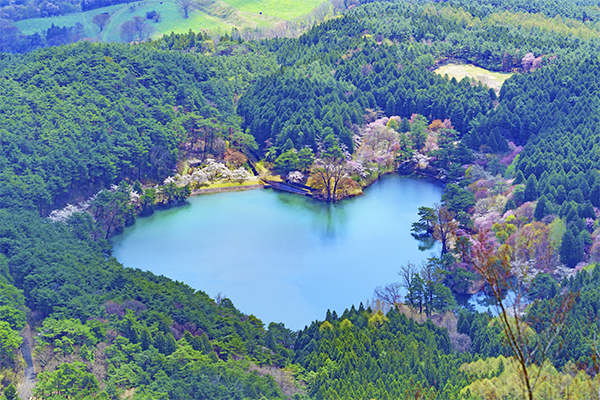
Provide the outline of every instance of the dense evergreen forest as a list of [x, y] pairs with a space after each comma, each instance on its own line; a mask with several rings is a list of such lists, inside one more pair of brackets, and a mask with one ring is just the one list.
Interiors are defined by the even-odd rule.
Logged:
[[[0, 96], [0, 396], [12, 400], [25, 376], [21, 345], [35, 337], [32, 352], [37, 379], [34, 395], [46, 399], [259, 399], [373, 399], [591, 398], [600, 388], [598, 333], [600, 234], [599, 84], [598, 4], [585, 0], [485, 1], [462, 0], [442, 2], [419, 1], [346, 2], [345, 11], [297, 37], [245, 42], [235, 30], [217, 40], [204, 33], [173, 34], [135, 44], [81, 42], [23, 52], [40, 46], [0, 49]], [[412, 230], [416, 238], [440, 240], [443, 253], [421, 266], [397, 264], [402, 282], [375, 289], [373, 301], [332, 312], [298, 331], [242, 313], [228, 298], [211, 298], [201, 290], [144, 271], [125, 268], [112, 256], [108, 237], [155, 209], [180, 205], [191, 192], [223, 181], [248, 181], [259, 172], [313, 190], [316, 197], [332, 202], [356, 193], [382, 175], [400, 169], [436, 177], [446, 183], [442, 205], [421, 208]], [[497, 91], [482, 78], [459, 80], [435, 73], [435, 69], [450, 62], [472, 64], [492, 71], [514, 73]], [[455, 294], [486, 292], [498, 312], [481, 313], [458, 305]]]

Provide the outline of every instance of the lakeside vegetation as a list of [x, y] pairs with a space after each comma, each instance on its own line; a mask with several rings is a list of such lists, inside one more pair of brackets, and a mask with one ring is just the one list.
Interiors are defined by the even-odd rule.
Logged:
[[[598, 7], [587, 1], [428, 2], [424, 1], [331, 5], [344, 15], [313, 27], [298, 38], [247, 40], [236, 29], [219, 36], [189, 31], [135, 44], [84, 42], [48, 48], [79, 39], [83, 28], [49, 28], [44, 35], [22, 35], [12, 24], [36, 8], [2, 3], [0, 28], [0, 82], [0, 383], [4, 397], [11, 400], [21, 377], [20, 332], [29, 327], [37, 333], [33, 356], [38, 379], [35, 395], [41, 398], [323, 398], [408, 398], [467, 399], [488, 398], [493, 392], [512, 398], [587, 398], [600, 387], [597, 333], [600, 262], [600, 180], [597, 145], [599, 114]], [[325, 201], [336, 201], [394, 170], [418, 171], [447, 181], [442, 205], [420, 211], [413, 233], [442, 242], [442, 254], [421, 266], [397, 265], [402, 281], [375, 290], [376, 301], [368, 307], [351, 305], [340, 317], [333, 312], [299, 332], [240, 313], [228, 298], [214, 299], [179, 282], [122, 266], [112, 256], [106, 238], [153, 209], [183, 202], [193, 189], [248, 181], [253, 174], [249, 160], [257, 160], [260, 173], [277, 173], [282, 180], [310, 185]], [[497, 317], [457, 308], [453, 294], [482, 290], [492, 294], [501, 309]], [[440, 61], [465, 60], [478, 82], [429, 71]], [[499, 93], [480, 79], [474, 68], [509, 74]], [[44, 3], [46, 12], [62, 18], [82, 5]], [[244, 13], [273, 12], [274, 2], [235, 4]], [[131, 38], [151, 34], [141, 24]], [[287, 12], [306, 13], [317, 2]], [[102, 3], [85, 5], [100, 14]], [[176, 11], [165, 12], [163, 26]]]

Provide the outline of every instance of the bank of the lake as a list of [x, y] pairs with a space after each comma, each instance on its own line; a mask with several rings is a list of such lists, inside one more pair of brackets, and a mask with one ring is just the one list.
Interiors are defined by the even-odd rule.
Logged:
[[190, 198], [185, 206], [159, 211], [146, 218], [140, 218], [134, 225], [112, 239], [115, 257], [126, 266], [150, 271], [181, 281], [214, 297], [219, 292], [229, 297], [242, 312], [254, 314], [265, 322], [283, 322], [292, 329], [298, 329], [318, 318], [323, 318], [327, 309], [341, 311], [371, 297], [375, 287], [398, 280], [397, 271], [402, 263], [409, 261], [416, 263], [440, 251], [438, 246], [424, 252], [419, 250], [419, 242], [410, 235], [410, 225], [417, 220], [418, 206], [430, 206], [441, 200], [442, 186], [433, 180], [392, 174], [383, 177], [366, 189], [363, 195], [332, 204], [269, 189], [203, 195]]

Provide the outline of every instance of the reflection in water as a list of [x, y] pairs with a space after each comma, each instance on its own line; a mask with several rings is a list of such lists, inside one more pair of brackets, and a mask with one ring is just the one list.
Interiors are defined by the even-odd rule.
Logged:
[[398, 280], [397, 271], [400, 264], [409, 261], [418, 265], [429, 257], [439, 255], [439, 242], [426, 252], [418, 250], [418, 243], [410, 233], [411, 224], [417, 220], [419, 206], [432, 206], [441, 199], [441, 185], [422, 179], [390, 175], [384, 177], [365, 190], [365, 195], [331, 204], [292, 194], [268, 190], [257, 190], [198, 196], [189, 199], [189, 205], [157, 212], [150, 217], [138, 219], [135, 225], [111, 239], [115, 257], [127, 267], [138, 268], [184, 282], [194, 288], [210, 294], [225, 293], [243, 313], [255, 315], [268, 325], [270, 321], [283, 322], [292, 329], [300, 329], [314, 320], [324, 318], [328, 308], [341, 315], [345, 309], [371, 298], [374, 288]]
[[338, 235], [345, 230], [347, 220], [346, 209], [349, 203], [355, 199], [347, 199], [340, 202], [332, 203], [319, 201], [309, 197], [293, 195], [279, 191], [275, 191], [278, 201], [285, 206], [297, 210], [306, 211], [310, 214], [312, 221], [312, 226], [320, 235], [322, 239], [333, 240]]
[[[465, 294], [456, 294], [455, 297], [458, 305], [463, 308], [467, 309], [472, 312], [476, 311], [493, 315], [498, 315], [498, 309], [495, 298], [486, 294], [483, 292], [479, 292], [473, 295]], [[515, 299], [515, 294], [511, 290], [504, 299], [505, 304], [511, 304]]]
[[426, 251], [430, 250], [435, 246], [436, 242], [436, 241], [433, 237], [429, 236], [430, 237], [415, 237], [415, 238], [418, 242], [418, 249], [421, 251]]

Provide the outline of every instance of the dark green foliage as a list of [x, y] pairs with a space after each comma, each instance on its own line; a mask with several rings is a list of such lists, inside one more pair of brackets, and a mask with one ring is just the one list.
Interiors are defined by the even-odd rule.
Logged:
[[574, 226], [568, 228], [566, 232], [563, 237], [560, 248], [560, 261], [570, 268], [574, 268], [583, 258], [583, 244], [579, 237], [577, 233], [574, 232]]
[[503, 345], [504, 334], [499, 323], [490, 323], [491, 318], [491, 314], [486, 314], [478, 312], [469, 312], [465, 310], [461, 310], [458, 314], [457, 331], [470, 337], [472, 344], [471, 351], [484, 357], [496, 357], [501, 354], [509, 355], [511, 350]]
[[503, 212], [505, 213], [510, 210], [516, 209], [517, 207], [515, 202], [512, 198], [507, 201]]
[[[563, 293], [561, 296], [551, 297], [553, 283], [550, 281], [550, 286], [546, 291], [550, 299], [533, 303], [528, 314], [528, 323], [537, 329], [544, 326], [551, 313], [559, 312], [559, 299], [568, 293], [572, 293], [577, 296], [559, 337], [550, 352], [556, 365], [561, 366], [573, 361], [585, 369], [594, 369], [596, 364], [593, 347], [593, 339], [598, 333], [597, 321], [599, 317], [598, 312], [598, 304], [600, 304], [600, 266], [597, 264], [589, 270], [582, 270], [574, 276], [564, 279], [561, 285], [561, 289], [566, 289], [567, 293]], [[544, 282], [549, 279], [543, 278]]]
[[600, 204], [600, 188], [597, 184], [594, 173], [599, 167], [597, 154], [599, 132], [597, 127], [600, 120], [600, 107], [595, 106], [599, 95], [598, 87], [600, 64], [595, 47], [591, 46], [562, 59], [554, 66], [542, 69], [533, 74], [523, 74], [507, 81], [502, 88], [499, 107], [478, 121], [474, 131], [483, 136], [492, 127], [500, 127], [504, 136], [524, 146], [516, 164], [517, 170], [515, 184], [524, 183], [522, 178], [527, 177], [523, 201], [533, 201], [544, 195], [554, 203], [560, 205], [566, 200], [582, 204], [589, 200], [595, 205]]
[[524, 192], [524, 200], [525, 202], [532, 201], [536, 200], [538, 195], [537, 184], [537, 179], [534, 174], [531, 174], [528, 178], [526, 184]]
[[316, 398], [323, 398], [334, 391], [339, 398], [406, 398], [416, 381], [435, 394], [437, 399], [448, 399], [453, 391], [451, 387], [465, 381], [465, 377], [458, 369], [461, 364], [467, 360], [468, 356], [458, 356], [450, 349], [450, 341], [447, 330], [435, 327], [430, 321], [419, 325], [393, 309], [385, 316], [365, 310], [361, 307], [357, 310], [353, 308], [345, 311], [338, 319], [325, 322], [314, 321], [308, 328], [300, 332], [295, 346], [297, 353], [296, 361], [310, 371], [316, 372], [316, 379], [310, 389], [310, 395]]
[[411, 229], [413, 235], [418, 236], [428, 236], [433, 234], [434, 226], [434, 222], [436, 221], [437, 217], [434, 209], [429, 207], [421, 206], [423, 207], [419, 207], [418, 214], [420, 218], [419, 221], [413, 223]]
[[4, 391], [3, 393], [6, 400], [18, 400], [17, 391], [14, 385], [12, 383], [8, 385], [8, 386]]
[[534, 213], [534, 218], [539, 221], [543, 219], [548, 213], [548, 204], [546, 199], [544, 195], [538, 200]]
[[522, 171], [520, 169], [517, 173], [513, 182], [513, 184], [525, 184], [525, 179]]
[[536, 275], [527, 294], [527, 297], [532, 300], [539, 299], [550, 299], [554, 297], [558, 292], [558, 287], [556, 282], [551, 276], [547, 274], [542, 273], [537, 275]]
[[595, 183], [591, 190], [589, 197], [591, 202], [594, 207], [600, 207], [600, 184], [596, 183]]
[[[83, 43], [72, 46], [49, 49], [12, 59], [9, 63], [0, 64], [0, 142], [0, 162], [2, 166], [0, 199], [3, 207], [34, 207], [44, 213], [73, 193], [88, 193], [126, 178], [155, 179], [164, 177], [174, 165], [180, 146], [186, 139], [188, 133], [184, 126], [185, 112], [174, 112], [173, 107], [184, 107], [197, 114], [197, 118], [220, 116], [225, 118], [232, 113], [232, 106], [220, 98], [223, 89], [213, 92], [212, 73], [207, 65], [185, 55], [155, 51], [150, 52], [140, 47]], [[211, 108], [206, 99], [213, 101], [221, 108]], [[27, 92], [26, 98], [14, 93]]]
[[475, 205], [475, 198], [473, 193], [454, 184], [448, 184], [445, 188], [444, 192], [442, 196], [442, 200], [446, 205], [449, 210], [453, 212], [458, 213], [462, 211], [469, 213], [471, 208]]
[[458, 267], [449, 273], [444, 283], [446, 285], [455, 292], [460, 293], [467, 293], [470, 288], [472, 282], [473, 282], [477, 279], [477, 275], [461, 267]]

